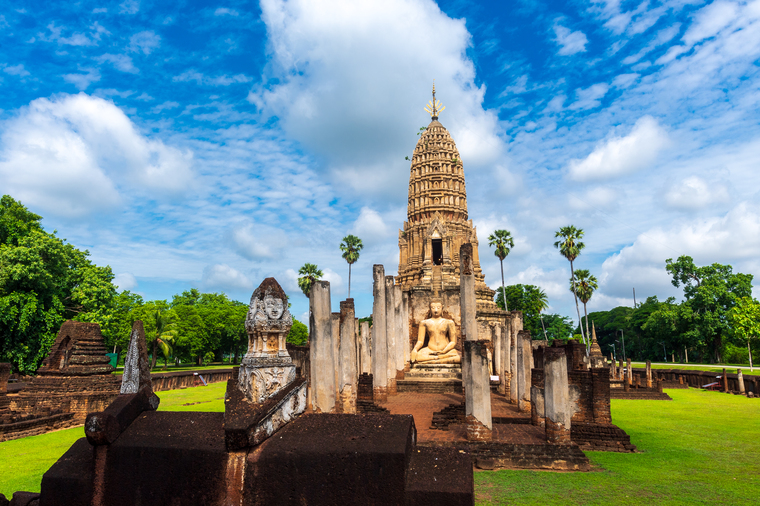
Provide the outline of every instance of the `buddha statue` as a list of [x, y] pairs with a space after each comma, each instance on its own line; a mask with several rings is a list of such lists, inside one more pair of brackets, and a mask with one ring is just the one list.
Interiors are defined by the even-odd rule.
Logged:
[[[442, 303], [438, 301], [431, 301], [430, 306], [431, 317], [422, 321], [419, 326], [418, 340], [410, 355], [411, 362], [422, 364], [456, 364], [461, 363], [461, 354], [455, 349], [456, 341], [456, 329], [454, 321], [442, 317]], [[427, 335], [427, 346], [424, 345]]]

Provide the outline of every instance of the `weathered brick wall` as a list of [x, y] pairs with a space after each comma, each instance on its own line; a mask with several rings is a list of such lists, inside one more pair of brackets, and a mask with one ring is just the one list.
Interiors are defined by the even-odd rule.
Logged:
[[593, 421], [598, 424], [607, 424], [611, 423], [610, 395], [610, 385], [609, 372], [607, 368], [589, 369], [592, 377], [592, 397]]
[[[568, 382], [571, 392], [570, 397], [570, 401], [576, 400], [575, 412], [571, 418], [572, 423], [579, 422], [592, 423], [594, 418], [593, 413], [593, 382], [591, 374], [587, 371], [568, 371]], [[577, 400], [573, 394], [573, 391], [577, 392]]]

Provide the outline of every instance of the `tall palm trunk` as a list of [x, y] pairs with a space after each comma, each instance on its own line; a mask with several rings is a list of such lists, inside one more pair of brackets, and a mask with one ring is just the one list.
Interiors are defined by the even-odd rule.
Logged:
[[151, 364], [151, 372], [155, 367], [157, 359], [157, 346], [158, 338], [154, 339], [152, 355]]
[[506, 301], [505, 288], [503, 269], [503, 259], [500, 258], [501, 271], [502, 291], [502, 295], [505, 308], [505, 311], [508, 311], [507, 300]]
[[349, 263], [349, 269], [348, 288], [348, 296], [349, 300], [351, 298], [350, 295], [351, 277], [351, 263]]
[[[574, 296], [577, 313], [579, 320], [579, 325], [584, 343], [585, 345], [585, 337], [583, 331], [583, 321], [580, 315], [578, 300], [575, 283], [573, 262], [574, 261], [570, 260], [571, 268], [571, 277]], [[587, 356], [588, 354], [588, 347], [587, 349]]]

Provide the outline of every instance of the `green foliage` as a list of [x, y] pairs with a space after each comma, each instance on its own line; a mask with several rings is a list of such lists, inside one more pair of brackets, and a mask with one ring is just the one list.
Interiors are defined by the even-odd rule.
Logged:
[[356, 236], [350, 234], [344, 237], [340, 245], [340, 248], [342, 252], [342, 256], [347, 262], [349, 266], [348, 296], [350, 299], [351, 273], [351, 266], [360, 258], [360, 252], [363, 247], [361, 239]]
[[[541, 323], [541, 319], [546, 330], [546, 336], [549, 341], [558, 340], [566, 340], [572, 337], [573, 330], [572, 319], [558, 314], [549, 314], [547, 315], [543, 315], [539, 320], [539, 324]], [[543, 328], [541, 334], [536, 338], [543, 338]]]
[[[507, 299], [507, 306], [512, 310], [518, 310], [523, 312], [524, 318], [524, 329], [531, 331], [531, 336], [535, 339], [543, 339], [543, 331], [540, 319], [540, 313], [548, 307], [548, 300], [545, 292], [538, 287], [533, 285], [526, 285], [519, 284], [507, 286], [504, 289]], [[502, 296], [502, 290], [497, 291], [495, 302], [501, 309], [505, 308], [504, 300]]]
[[742, 344], [747, 344], [753, 338], [757, 339], [760, 335], [760, 303], [750, 297], [745, 296], [738, 300], [735, 305], [728, 313], [730, 323], [733, 330], [733, 337]]
[[684, 295], [683, 310], [679, 312], [680, 326], [686, 330], [682, 339], [687, 345], [700, 349], [705, 357], [710, 357], [719, 363], [721, 360], [721, 353], [725, 338], [730, 337], [732, 333], [729, 320], [729, 313], [742, 297], [751, 297], [753, 275], [739, 273], [734, 274], [730, 265], [713, 264], [708, 266], [697, 267], [690, 256], [681, 256], [675, 261], [666, 259], [666, 268], [672, 277], [672, 284], [677, 287], [683, 285]]
[[[502, 287], [501, 291], [504, 292], [504, 275], [503, 262], [506, 257], [514, 246], [514, 242], [510, 232], [506, 230], [497, 230], [489, 236], [489, 246], [495, 246], [495, 250], [494, 254], [499, 258], [500, 262]], [[508, 306], [505, 306], [504, 309], [508, 309]], [[502, 292], [502, 298], [503, 300], [504, 295]]]
[[293, 319], [293, 325], [286, 339], [288, 343], [298, 346], [303, 346], [308, 343], [309, 335], [308, 327], [306, 325], [294, 318]]
[[29, 374], [35, 372], [42, 360], [46, 356], [60, 326], [67, 319], [95, 322], [107, 327], [111, 318], [111, 307], [117, 292], [112, 282], [114, 276], [110, 268], [95, 266], [88, 258], [89, 252], [79, 250], [52, 234], [45, 232], [39, 224], [41, 217], [27, 211], [23, 205], [5, 194], [0, 201], [0, 361], [10, 362], [14, 370]]
[[316, 264], [305, 263], [299, 270], [298, 286], [308, 298], [313, 283], [322, 278], [323, 273]]

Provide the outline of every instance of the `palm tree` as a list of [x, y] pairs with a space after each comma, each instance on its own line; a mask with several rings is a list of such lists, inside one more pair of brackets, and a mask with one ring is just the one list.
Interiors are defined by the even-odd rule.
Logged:
[[555, 238], [561, 238], [561, 240], [555, 242], [554, 246], [559, 249], [560, 253], [570, 262], [571, 272], [571, 285], [574, 296], [577, 313], [579, 320], [579, 327], [583, 328], [582, 322], [579, 309], [574, 270], [573, 263], [585, 246], [580, 240], [584, 234], [583, 229], [578, 229], [571, 225], [559, 228], [561, 229], [555, 233]]
[[[162, 351], [166, 341], [173, 341], [176, 333], [174, 329], [175, 325], [174, 323], [173, 312], [171, 313], [159, 307], [158, 306], [152, 316], [153, 322], [155, 325], [155, 338], [153, 342], [153, 348], [151, 364], [151, 370], [154, 368], [157, 360], [157, 348], [162, 345]], [[165, 352], [165, 367], [166, 365], [166, 361], [167, 353]]]
[[[576, 283], [576, 290], [578, 298], [583, 303], [584, 307], [585, 323], [586, 331], [585, 331], [587, 346], [590, 346], [591, 340], [590, 332], [588, 322], [587, 304], [594, 292], [598, 287], [598, 283], [597, 278], [591, 274], [589, 270], [585, 269], [580, 269], [575, 271]], [[572, 278], [570, 289], [572, 290]]]
[[489, 245], [497, 247], [494, 253], [499, 259], [501, 267], [502, 295], [504, 302], [505, 310], [508, 310], [505, 289], [503, 266], [503, 261], [514, 246], [514, 242], [510, 232], [506, 230], [497, 230], [489, 236]]
[[348, 298], [350, 298], [351, 274], [351, 265], [359, 259], [360, 253], [359, 253], [363, 246], [361, 239], [356, 236], [350, 234], [344, 237], [340, 245], [340, 248], [343, 252], [342, 256], [347, 262], [349, 266], [348, 291]]
[[305, 263], [299, 270], [298, 286], [308, 298], [313, 283], [319, 280], [323, 275], [323, 273], [316, 264]]

